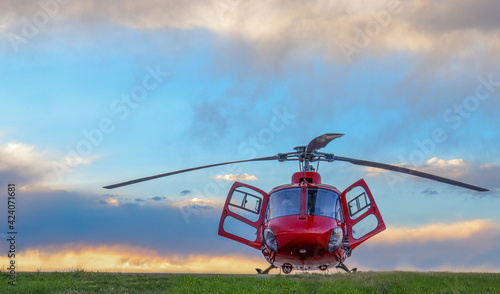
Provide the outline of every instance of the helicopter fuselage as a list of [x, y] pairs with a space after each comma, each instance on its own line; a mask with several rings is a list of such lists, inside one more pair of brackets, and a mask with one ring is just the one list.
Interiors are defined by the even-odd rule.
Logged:
[[[297, 172], [292, 177], [292, 183], [276, 187], [268, 194], [256, 188], [237, 182], [232, 187], [223, 210], [219, 227], [219, 235], [229, 238], [260, 250], [268, 262], [276, 267], [281, 267], [285, 273], [290, 273], [292, 269], [305, 270], [324, 270], [341, 265], [346, 258], [350, 256], [351, 250], [372, 236], [384, 230], [385, 226], [366, 184], [361, 180], [342, 193], [333, 186], [321, 184], [321, 176], [315, 172]], [[244, 229], [241, 225], [232, 231], [228, 220], [241, 222], [247, 225], [246, 229], [252, 229], [253, 234], [242, 234]], [[250, 218], [252, 213], [260, 217]], [[346, 193], [351, 191], [350, 196], [346, 199]]]

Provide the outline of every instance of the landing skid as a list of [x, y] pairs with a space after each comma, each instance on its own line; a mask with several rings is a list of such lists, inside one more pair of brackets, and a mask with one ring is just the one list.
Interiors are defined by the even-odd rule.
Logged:
[[338, 268], [339, 268], [347, 272], [348, 273], [355, 273], [357, 272], [357, 268], [352, 268], [354, 269], [350, 270], [349, 269], [345, 264], [341, 263], [338, 263], [340, 264], [335, 267]]
[[272, 265], [271, 265], [266, 269], [264, 271], [259, 268], [256, 268], [257, 273], [260, 274], [268, 274], [270, 270], [276, 268], [276, 266]]

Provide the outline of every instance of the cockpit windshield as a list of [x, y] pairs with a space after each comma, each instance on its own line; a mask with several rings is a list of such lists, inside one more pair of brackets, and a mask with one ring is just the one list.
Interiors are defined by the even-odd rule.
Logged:
[[300, 188], [288, 188], [290, 189], [285, 189], [272, 193], [269, 197], [269, 203], [267, 209], [267, 214], [266, 219], [269, 220], [279, 217], [291, 215], [300, 215], [300, 209], [302, 189]]
[[341, 209], [340, 201], [338, 193], [329, 190], [318, 188], [307, 188], [306, 215], [315, 215], [324, 216], [336, 219], [343, 222], [343, 215]]
[[[333, 218], [343, 222], [343, 215], [340, 201], [339, 194], [330, 190], [319, 188], [306, 188], [306, 194], [307, 200], [305, 210], [305, 215], [312, 215], [323, 216]], [[300, 215], [301, 209], [302, 188], [289, 188], [287, 189], [279, 190], [269, 195], [269, 200], [266, 213], [266, 221], [283, 216], [296, 215]]]

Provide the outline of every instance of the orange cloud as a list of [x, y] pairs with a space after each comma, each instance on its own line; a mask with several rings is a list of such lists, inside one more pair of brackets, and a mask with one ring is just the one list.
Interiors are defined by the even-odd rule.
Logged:
[[429, 224], [414, 228], [402, 227], [396, 228], [389, 226], [387, 230], [376, 236], [354, 250], [353, 254], [346, 263], [349, 267], [357, 267], [362, 270], [396, 270], [429, 271], [476, 272], [499, 272], [500, 268], [497, 261], [499, 258], [500, 226], [496, 221], [476, 219], [448, 224]]
[[[65, 245], [49, 246], [40, 248], [28, 249], [16, 255], [16, 262], [18, 266], [18, 271], [61, 271], [81, 269], [92, 271], [117, 272], [172, 273], [254, 273], [254, 268], [267, 266], [263, 258], [247, 256], [234, 256], [230, 255], [224, 256], [192, 255], [162, 255], [156, 251], [133, 246], [115, 245], [108, 245], [96, 246], [81, 244], [67, 244]], [[0, 259], [1, 264], [8, 265], [10, 260], [3, 256]]]
[[430, 224], [415, 228], [395, 227], [389, 227], [382, 233], [367, 242], [367, 244], [376, 245], [387, 243], [393, 244], [398, 243], [423, 243], [431, 241], [443, 241], [462, 240], [467, 239], [476, 234], [491, 231], [500, 231], [500, 226], [492, 221], [477, 219], [475, 220], [465, 221], [449, 224], [444, 224], [438, 223], [434, 224]]

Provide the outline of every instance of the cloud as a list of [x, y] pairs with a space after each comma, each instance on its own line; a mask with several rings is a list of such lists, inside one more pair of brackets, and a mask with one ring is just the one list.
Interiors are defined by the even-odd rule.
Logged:
[[222, 180], [231, 182], [236, 181], [254, 181], [259, 179], [254, 175], [251, 175], [247, 173], [243, 173], [245, 174], [233, 174], [217, 175], [214, 177], [212, 177], [216, 180]]
[[[118, 197], [107, 197], [86, 193], [57, 190], [49, 191], [23, 191], [23, 197], [19, 199], [17, 205], [23, 212], [23, 217], [18, 226], [18, 231], [23, 233], [23, 242], [19, 244], [19, 250], [62, 244], [118, 244], [126, 246], [135, 246], [150, 250], [155, 250], [162, 254], [190, 254], [194, 252], [207, 255], [228, 252], [249, 252], [245, 246], [236, 246], [229, 240], [219, 237], [217, 233], [221, 209], [211, 209], [215, 203], [208, 200], [192, 199], [183, 203], [165, 203], [165, 205], [147, 205], [137, 202], [130, 203], [120, 202]], [[6, 216], [7, 211], [0, 211], [0, 216]], [[190, 210], [184, 210], [182, 206], [190, 206]]]
[[121, 203], [120, 198], [122, 198], [118, 195], [112, 194], [104, 194], [98, 198], [97, 203], [104, 205], [114, 206], [116, 207], [120, 205]]
[[222, 209], [225, 200], [216, 198], [214, 199], [202, 197], [196, 197], [188, 199], [187, 199], [170, 203], [173, 207], [182, 208], [196, 209], [197, 208], [207, 209], [212, 208]]
[[500, 166], [500, 164], [498, 163], [489, 163], [487, 164], [483, 164], [478, 167], [481, 169], [486, 169], [499, 168]]
[[65, 157], [64, 162], [68, 167], [78, 166], [83, 165], [87, 165], [92, 163], [101, 158], [101, 155], [92, 155], [84, 157], [83, 157], [79, 155], [75, 156], [72, 155], [70, 156]]
[[75, 166], [83, 164], [90, 164], [101, 156], [98, 155], [84, 158], [74, 159], [57, 159], [57, 156], [46, 151], [39, 150], [36, 146], [18, 142], [10, 142], [0, 146], [0, 182], [6, 183], [7, 182], [22, 184], [22, 188], [26, 190], [43, 189], [51, 189], [46, 187], [48, 182], [56, 180], [65, 172], [72, 171]]
[[500, 187], [500, 164], [494, 163], [487, 164], [481, 165], [477, 168], [477, 167], [472, 168], [470, 173], [466, 177], [467, 180], [474, 183], [479, 183], [492, 190]]
[[498, 272], [500, 269], [496, 261], [499, 259], [500, 227], [497, 223], [487, 220], [478, 219], [448, 224], [430, 224], [415, 228], [395, 227], [390, 227], [354, 250], [352, 256], [347, 262], [363, 268], [374, 270], [396, 270], [443, 271], [491, 271]]
[[456, 159], [446, 160], [440, 159], [436, 157], [432, 157], [434, 158], [429, 159], [422, 168], [423, 169], [430, 173], [440, 174], [440, 175], [448, 177], [457, 178], [463, 177], [468, 171], [468, 168], [473, 164], [470, 162], [466, 162], [462, 159]]
[[450, 224], [440, 223], [430, 224], [415, 228], [397, 227], [390, 227], [379, 237], [375, 238], [369, 242], [373, 245], [378, 244], [394, 243], [392, 244], [412, 243], [425, 243], [438, 241], [439, 242], [459, 240], [469, 239], [474, 235], [480, 233], [484, 233], [488, 231], [500, 233], [500, 226], [494, 222], [480, 219], [465, 221]]
[[[498, 13], [499, 9], [494, 1], [440, 1], [436, 0], [402, 1], [395, 0], [379, 1], [337, 1], [333, 3], [321, 0], [311, 1], [275, 1], [271, 2], [215, 0], [211, 1], [184, 1], [180, 2], [155, 0], [147, 1], [94, 1], [72, 2], [61, 7], [51, 21], [66, 25], [76, 20], [88, 26], [119, 25], [138, 30], [171, 29], [188, 30], [203, 29], [228, 38], [244, 40], [255, 47], [262, 59], [269, 61], [308, 54], [326, 55], [335, 60], [345, 61], [345, 45], [354, 46], [356, 51], [367, 51], [379, 56], [396, 52], [428, 53], [441, 58], [468, 56], [476, 53], [479, 47], [487, 48], [485, 59], [493, 60], [500, 45]], [[23, 16], [30, 20], [37, 12], [43, 12], [37, 1], [3, 1], [3, 10], [14, 14], [19, 21]], [[20, 34], [23, 22], [3, 21], [4, 30]]]
[[418, 166], [410, 167], [425, 172], [462, 181], [487, 188], [491, 190], [500, 187], [500, 166], [494, 163], [486, 164], [480, 164], [462, 159], [457, 159], [445, 160], [434, 157], [426, 161], [424, 166]]
[[[41, 246], [35, 249], [27, 249], [16, 254], [16, 258], [20, 261], [19, 270], [26, 271], [59, 271], [81, 269], [92, 271], [159, 273], [254, 273], [254, 268], [265, 264], [265, 260], [255, 255], [248, 255], [244, 256], [231, 254], [217, 255], [192, 254], [176, 255], [163, 254], [157, 251], [141, 247], [121, 245], [99, 245], [80, 243], [70, 243], [47, 246]], [[8, 264], [9, 261], [6, 256], [0, 256], [0, 264]]]
[[421, 192], [421, 194], [430, 195], [435, 195], [440, 194], [436, 191], [428, 188], [426, 189], [425, 190]]
[[[248, 127], [261, 121], [264, 113], [248, 111], [262, 105], [253, 102], [258, 99], [281, 106], [287, 99], [297, 100], [294, 107], [299, 120], [324, 122], [324, 118], [338, 118], [341, 122], [346, 109], [357, 103], [374, 105], [375, 109], [398, 113], [407, 108], [414, 111], [399, 123], [409, 128], [422, 129], [418, 117], [432, 114], [437, 117], [443, 109], [421, 97], [439, 97], [438, 102], [449, 101], [446, 106], [452, 107], [456, 97], [464, 98], [474, 92], [474, 84], [468, 92], [460, 86], [474, 83], [478, 75], [497, 74], [496, 57], [500, 47], [500, 35], [494, 23], [479, 25], [471, 23], [457, 24], [447, 27], [427, 24], [429, 12], [438, 8], [433, 20], [448, 17], [460, 20], [455, 16], [467, 11], [462, 4], [456, 5], [449, 1], [399, 1], [401, 12], [390, 14], [389, 23], [379, 29], [363, 42], [367, 27], [377, 21], [394, 1], [337, 1], [333, 4], [323, 0], [256, 2], [223, 0], [205, 1], [101, 1], [91, 0], [81, 4], [73, 1], [61, 8], [59, 12], [26, 47], [36, 51], [46, 47], [37, 44], [51, 42], [59, 48], [65, 43], [71, 46], [98, 46], [110, 40], [131, 44], [142, 43], [129, 39], [145, 33], [153, 46], [166, 55], [182, 60], [178, 52], [187, 52], [190, 60], [201, 45], [208, 58], [203, 58], [201, 70], [191, 71], [205, 80], [209, 74], [225, 85], [214, 91], [205, 85], [199, 93], [204, 99], [188, 102], [195, 121], [188, 123], [190, 136], [215, 149], [215, 140], [207, 140], [199, 134], [212, 133], [221, 140], [235, 134], [249, 133]], [[374, 87], [391, 99], [365, 99], [364, 93], [356, 92], [365, 74], [387, 68], [380, 76], [392, 73], [390, 81], [395, 84], [391, 89]], [[33, 17], [40, 9], [38, 2], [6, 2], [4, 10], [15, 13], [17, 19]], [[492, 11], [487, 1], [480, 1], [474, 9], [474, 19]], [[349, 63], [342, 47], [346, 44], [357, 47], [349, 59], [361, 61]], [[8, 23], [5, 31], [20, 34], [23, 23]], [[185, 62], [179, 62], [179, 69], [172, 63], [172, 72], [179, 74], [185, 70]], [[278, 100], [275, 91], [269, 89], [287, 89]], [[399, 136], [386, 127], [385, 131], [392, 137]], [[131, 49], [135, 55], [143, 47]], [[446, 85], [435, 88], [436, 81]], [[315, 103], [325, 107], [314, 108]], [[374, 60], [384, 63], [373, 65]], [[327, 103], [325, 97], [333, 97]], [[394, 101], [395, 96], [403, 102]], [[489, 103], [498, 103], [490, 99]]]
[[380, 173], [384, 172], [388, 172], [385, 170], [379, 169], [371, 167], [364, 167], [363, 169], [367, 172], [367, 176], [372, 177], [376, 177], [380, 175]]
[[464, 0], [447, 0], [445, 1], [416, 1], [414, 12], [414, 16], [411, 20], [412, 23], [424, 23], [426, 28], [430, 31], [440, 32], [441, 31], [450, 31], [467, 29], [494, 30], [500, 28], [500, 21], [497, 16], [500, 12], [500, 9], [494, 1], [482, 0], [472, 2]]
[[48, 174], [52, 173], [52, 166], [57, 162], [47, 158], [45, 153], [36, 150], [35, 146], [17, 142], [11, 142], [4, 145], [0, 146], [0, 180], [3, 182], [8, 182], [30, 184], [38, 183], [43, 180], [48, 178]]
[[167, 197], [162, 197], [157, 196], [150, 198], [151, 200], [156, 201], [162, 201], [167, 199]]
[[100, 204], [105, 205], [115, 206], [119, 206], [119, 201], [117, 199], [113, 198], [107, 198], [103, 200], [100, 200], [99, 202]]
[[193, 192], [190, 190], [182, 190], [179, 194], [183, 196], [187, 195]]
[[[413, 165], [406, 163], [394, 164], [394, 165], [416, 170], [427, 173], [462, 181], [487, 188], [491, 190], [500, 187], [500, 164], [495, 163], [479, 164], [461, 159], [453, 159], [447, 160], [436, 157], [428, 159], [423, 165]], [[367, 176], [376, 177], [389, 171], [370, 167], [364, 167], [363, 169], [368, 172]], [[391, 176], [397, 177], [398, 173]], [[427, 194], [432, 191], [426, 191]]]
[[[391, 171], [383, 169], [371, 167], [363, 167], [363, 171], [364, 169], [367, 173], [367, 176], [372, 177], [376, 177], [381, 175], [382, 173], [391, 172]], [[405, 163], [399, 163], [397, 164], [391, 164], [391, 165], [408, 168], [411, 168], [409, 164]]]

